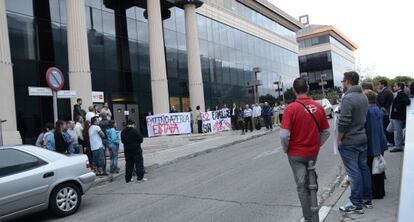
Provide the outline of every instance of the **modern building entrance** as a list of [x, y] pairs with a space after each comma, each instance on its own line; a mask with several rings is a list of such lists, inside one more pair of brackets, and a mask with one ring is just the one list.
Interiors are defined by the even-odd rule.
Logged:
[[134, 120], [137, 126], [137, 129], [140, 129], [139, 113], [138, 104], [113, 104], [113, 117], [115, 121], [117, 124], [117, 130], [121, 130], [125, 127], [128, 120]]

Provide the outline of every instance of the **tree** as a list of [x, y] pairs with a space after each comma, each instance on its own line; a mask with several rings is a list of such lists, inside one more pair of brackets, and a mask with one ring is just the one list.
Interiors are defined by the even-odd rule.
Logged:
[[390, 86], [391, 86], [393, 82], [390, 82], [392, 81], [388, 78], [384, 76], [377, 76], [373, 78], [372, 81], [375, 88], [380, 84], [380, 81], [385, 80], [387, 81]]
[[284, 93], [285, 101], [287, 104], [292, 102], [295, 101], [295, 96], [293, 92], [293, 88], [288, 88]]
[[394, 82], [396, 83], [401, 82], [406, 83], [404, 84], [409, 85], [412, 81], [413, 83], [414, 79], [408, 76], [398, 76], [394, 78]]
[[261, 103], [268, 102], [270, 106], [274, 106], [274, 105], [277, 101], [277, 100], [274, 96], [270, 94], [265, 94], [267, 95], [261, 96], [259, 98], [259, 102]]

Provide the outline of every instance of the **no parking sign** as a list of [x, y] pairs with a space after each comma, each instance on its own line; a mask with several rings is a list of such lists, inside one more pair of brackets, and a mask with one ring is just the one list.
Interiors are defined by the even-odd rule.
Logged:
[[51, 67], [47, 70], [46, 75], [46, 81], [49, 87], [53, 91], [58, 91], [62, 89], [64, 85], [64, 77], [62, 73], [58, 68], [54, 67]]
[[55, 123], [57, 122], [58, 118], [57, 96], [57, 91], [61, 90], [63, 88], [64, 84], [64, 77], [62, 73], [58, 68], [54, 67], [50, 67], [46, 72], [46, 81], [49, 87], [53, 92], [53, 103], [54, 119]]

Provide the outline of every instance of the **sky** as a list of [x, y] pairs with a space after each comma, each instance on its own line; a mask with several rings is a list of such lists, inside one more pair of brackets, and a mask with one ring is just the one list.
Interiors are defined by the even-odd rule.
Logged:
[[309, 14], [309, 20], [311, 24], [332, 25], [337, 28], [359, 46], [355, 53], [357, 69], [361, 70], [361, 74], [370, 77], [374, 77], [380, 75], [392, 78], [399, 75], [414, 76], [414, 24], [414, 17], [411, 16], [414, 9], [414, 1], [408, 0], [348, 0], [344, 1], [332, 0], [268, 0], [281, 9], [292, 16], [297, 19], [302, 15]]

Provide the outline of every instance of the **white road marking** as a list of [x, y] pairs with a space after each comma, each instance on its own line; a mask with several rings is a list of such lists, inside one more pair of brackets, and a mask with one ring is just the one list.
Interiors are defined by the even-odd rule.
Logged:
[[253, 158], [255, 160], [257, 160], [261, 158], [275, 154], [280, 152], [281, 151], [281, 147], [279, 147], [275, 149], [270, 151], [266, 151], [260, 154]]
[[[325, 220], [329, 213], [332, 208], [333, 207], [323, 206], [322, 206], [319, 211], [319, 221], [322, 222]], [[300, 222], [304, 222], [304, 218], [303, 217], [300, 221]]]

